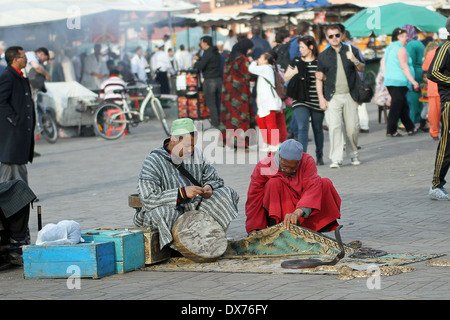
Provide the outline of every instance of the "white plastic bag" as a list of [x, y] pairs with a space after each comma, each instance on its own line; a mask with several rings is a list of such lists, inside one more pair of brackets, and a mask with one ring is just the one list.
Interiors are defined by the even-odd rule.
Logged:
[[64, 220], [55, 224], [51, 223], [46, 225], [39, 231], [37, 236], [36, 245], [56, 245], [77, 244], [85, 241], [81, 236], [81, 229], [80, 225], [76, 222], [72, 220]]

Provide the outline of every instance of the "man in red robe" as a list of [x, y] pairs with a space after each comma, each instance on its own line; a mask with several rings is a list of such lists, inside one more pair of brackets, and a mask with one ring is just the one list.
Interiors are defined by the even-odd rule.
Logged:
[[331, 181], [327, 178], [321, 178], [318, 174], [314, 158], [308, 154], [303, 152], [303, 148], [300, 142], [290, 139], [282, 144], [277, 152], [261, 160], [256, 166], [252, 174], [246, 202], [246, 229], [249, 234], [253, 231], [264, 229], [270, 226], [283, 222], [285, 228], [289, 229], [290, 224], [299, 224], [303, 227], [320, 232], [334, 231], [338, 225], [336, 219], [340, 219], [340, 208], [341, 200]]

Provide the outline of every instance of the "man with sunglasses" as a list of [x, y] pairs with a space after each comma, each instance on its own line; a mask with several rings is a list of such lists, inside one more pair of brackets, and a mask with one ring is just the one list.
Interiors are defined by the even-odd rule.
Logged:
[[34, 106], [30, 86], [28, 79], [23, 76], [22, 70], [27, 64], [27, 58], [22, 48], [17, 46], [6, 49], [5, 57], [8, 65], [0, 77], [0, 182], [3, 182], [17, 179], [22, 180], [28, 183], [28, 177], [26, 165], [28, 162], [32, 162], [34, 154], [34, 139], [35, 117]]
[[[365, 65], [359, 59], [356, 50], [350, 46], [342, 43], [342, 29], [337, 25], [327, 25], [324, 30], [325, 34], [330, 46], [318, 55], [318, 66], [316, 75], [317, 83], [317, 90], [321, 109], [326, 111], [325, 116], [329, 127], [331, 168], [338, 168], [342, 165], [344, 152], [344, 140], [343, 135], [345, 138], [347, 155], [351, 158], [351, 165], [360, 165], [357, 145], [359, 126], [358, 110], [359, 86], [358, 72], [363, 72]], [[342, 130], [343, 123], [345, 128], [345, 135]]]

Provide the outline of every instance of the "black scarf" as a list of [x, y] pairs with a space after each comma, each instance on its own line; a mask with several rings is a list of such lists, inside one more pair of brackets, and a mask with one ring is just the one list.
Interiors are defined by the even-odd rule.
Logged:
[[248, 50], [253, 48], [253, 46], [254, 46], [252, 41], [246, 38], [239, 40], [232, 48], [232, 50], [230, 54], [227, 59], [227, 63], [228, 63], [236, 59], [241, 55], [243, 55], [247, 56], [247, 52]]
[[291, 62], [291, 66], [293, 64], [297, 65], [298, 73], [293, 76], [290, 80], [287, 87], [287, 96], [293, 98], [294, 100], [302, 102], [311, 100], [309, 98], [310, 77], [306, 63], [302, 59], [298, 57]]

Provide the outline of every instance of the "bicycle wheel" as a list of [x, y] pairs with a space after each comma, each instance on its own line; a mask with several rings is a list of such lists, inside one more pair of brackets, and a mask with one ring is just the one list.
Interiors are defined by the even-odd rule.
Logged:
[[55, 143], [58, 139], [58, 129], [56, 121], [53, 118], [51, 114], [44, 112], [43, 112], [41, 116], [41, 133], [43, 137], [47, 142], [51, 143]]
[[107, 140], [112, 140], [117, 139], [122, 136], [126, 128], [127, 123], [125, 115], [121, 107], [113, 103], [108, 103], [102, 105], [98, 107], [94, 115], [94, 123], [95, 121], [94, 129], [96, 134]]
[[170, 134], [170, 129], [166, 119], [166, 116], [164, 111], [159, 100], [156, 98], [155, 98], [151, 100], [151, 104], [153, 111], [158, 119], [160, 121], [165, 132], [169, 137]]

